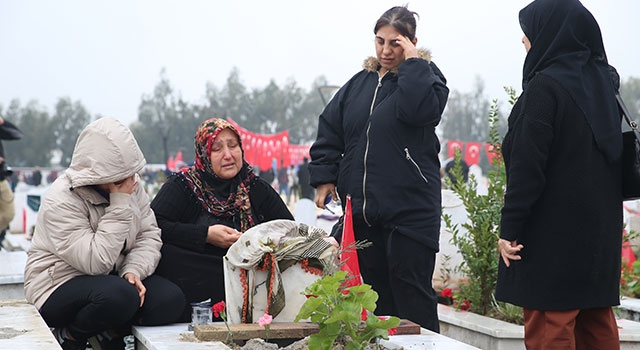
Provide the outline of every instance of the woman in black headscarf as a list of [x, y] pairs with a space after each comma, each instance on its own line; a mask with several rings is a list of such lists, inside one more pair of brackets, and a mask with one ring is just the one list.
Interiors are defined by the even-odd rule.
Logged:
[[178, 285], [184, 293], [188, 302], [180, 321], [189, 322], [191, 309], [189, 303], [200, 302], [209, 299], [214, 303], [225, 299], [224, 277], [222, 259], [231, 245], [248, 229], [260, 223], [278, 219], [294, 219], [287, 207], [275, 190], [265, 181], [254, 174], [251, 168], [245, 160], [239, 133], [232, 125], [223, 119], [211, 118], [200, 125], [195, 136], [195, 151], [196, 157], [194, 166], [182, 169], [169, 177], [151, 203], [161, 230], [163, 243], [161, 259], [156, 274], [166, 277]]
[[619, 114], [599, 26], [589, 11], [577, 0], [537, 0], [520, 11], [520, 23], [525, 35], [523, 42], [528, 52], [523, 68], [523, 92], [509, 116], [509, 129], [502, 146], [507, 174], [507, 186], [501, 224], [499, 244], [501, 256], [496, 294], [497, 299], [524, 307], [525, 317], [525, 342], [528, 349], [581, 349], [587, 344], [593, 349], [611, 349], [619, 347], [618, 332], [611, 306], [618, 305], [621, 256], [622, 210], [620, 161], [622, 146]]

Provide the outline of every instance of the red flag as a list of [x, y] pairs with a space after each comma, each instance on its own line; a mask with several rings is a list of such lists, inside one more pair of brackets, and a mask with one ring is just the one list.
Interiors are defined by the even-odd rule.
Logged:
[[174, 159], [174, 160], [176, 163], [180, 162], [184, 162], [182, 152], [183, 151], [179, 150], [176, 155]]
[[173, 157], [174, 156], [170, 156], [167, 161], [166, 166], [167, 170], [171, 171], [175, 171], [176, 169], [176, 163]]
[[456, 149], [460, 149], [461, 155], [463, 151], [464, 142], [456, 140], [449, 140], [447, 144], [448, 150], [448, 157], [450, 158], [454, 158], [455, 156], [455, 151]]
[[355, 239], [353, 227], [351, 203], [350, 195], [347, 195], [345, 209], [342, 234], [340, 259], [343, 263], [340, 269], [348, 272], [347, 279], [344, 286], [349, 287], [362, 284], [362, 280], [359, 265], [357, 253], [355, 246]]
[[479, 162], [480, 155], [480, 151], [482, 143], [480, 142], [467, 142], [465, 155], [464, 159], [467, 164], [467, 165], [471, 166], [472, 165], [477, 165]]
[[[630, 241], [623, 241], [622, 248], [622, 256], [623, 264], [627, 263], [625, 264], [627, 265], [622, 267], [625, 268], [625, 266], [628, 270], [632, 271], [633, 269], [632, 263], [636, 261], [636, 258]], [[623, 229], [623, 237], [627, 235], [627, 231]]]
[[497, 156], [495, 152], [494, 151], [494, 146], [491, 144], [487, 143], [486, 142], [485, 147], [486, 154], [490, 164], [493, 165], [494, 160]]

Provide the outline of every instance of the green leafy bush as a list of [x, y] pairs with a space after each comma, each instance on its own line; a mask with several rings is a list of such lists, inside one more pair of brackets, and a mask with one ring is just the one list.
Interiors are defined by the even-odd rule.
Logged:
[[[445, 177], [445, 184], [451, 188], [461, 199], [467, 212], [467, 221], [461, 225], [453, 223], [450, 215], [443, 214], [444, 225], [453, 235], [452, 242], [458, 249], [464, 261], [457, 267], [467, 278], [468, 282], [461, 286], [460, 296], [469, 302], [469, 311], [488, 316], [495, 316], [500, 314], [500, 310], [508, 310], [502, 303], [495, 301], [494, 296], [497, 278], [499, 257], [497, 242], [499, 237], [501, 212], [504, 202], [504, 196], [506, 185], [506, 175], [501, 150], [501, 137], [497, 129], [499, 117], [498, 106], [498, 101], [494, 99], [489, 109], [490, 137], [489, 143], [492, 147], [492, 168], [488, 173], [488, 187], [486, 196], [478, 193], [478, 184], [475, 176], [470, 175], [468, 182], [464, 182], [460, 162], [460, 152], [456, 152], [452, 174], [456, 180], [455, 184]], [[509, 102], [512, 106], [517, 99], [514, 88], [505, 88], [509, 98]], [[513, 310], [509, 309], [508, 315], [514, 314]], [[465, 228], [466, 232], [461, 232], [460, 227]]]

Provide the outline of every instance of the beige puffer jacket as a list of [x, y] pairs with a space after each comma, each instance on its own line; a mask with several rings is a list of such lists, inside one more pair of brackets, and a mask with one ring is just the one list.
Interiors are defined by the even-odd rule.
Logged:
[[56, 180], [44, 195], [39, 211], [35, 230], [25, 270], [24, 286], [26, 299], [40, 309], [54, 290], [67, 281], [79, 275], [101, 275], [116, 271], [121, 276], [130, 272], [144, 279], [153, 273], [160, 259], [161, 237], [154, 215], [150, 207], [148, 196], [140, 185], [133, 194], [113, 193], [108, 200], [95, 190], [93, 185], [118, 181], [139, 172], [147, 163], [130, 130], [114, 118], [102, 118], [86, 126], [76, 143], [70, 166], [63, 175]]

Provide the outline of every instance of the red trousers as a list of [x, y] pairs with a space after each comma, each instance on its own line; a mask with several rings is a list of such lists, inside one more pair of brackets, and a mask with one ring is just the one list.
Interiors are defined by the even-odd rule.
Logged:
[[620, 348], [618, 328], [612, 307], [579, 310], [555, 311], [543, 311], [524, 308], [525, 326], [525, 345], [528, 350], [583, 350], [587, 349], [600, 350], [614, 350]]

